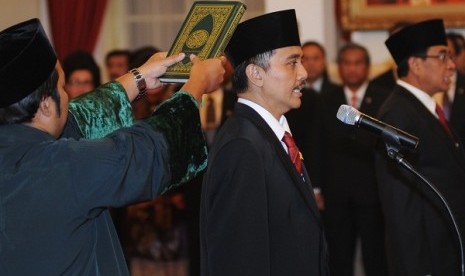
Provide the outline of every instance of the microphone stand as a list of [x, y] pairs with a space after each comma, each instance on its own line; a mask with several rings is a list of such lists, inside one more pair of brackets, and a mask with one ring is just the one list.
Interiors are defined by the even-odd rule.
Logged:
[[459, 242], [460, 251], [461, 269], [461, 276], [465, 276], [465, 262], [464, 255], [463, 244], [459, 228], [454, 215], [447, 201], [438, 189], [425, 177], [414, 168], [408, 161], [403, 158], [402, 154], [399, 153], [401, 146], [399, 138], [396, 132], [388, 127], [383, 130], [381, 135], [387, 149], [387, 153], [390, 158], [394, 160], [403, 167], [412, 173], [425, 183], [440, 199], [446, 208], [447, 212], [451, 219]]

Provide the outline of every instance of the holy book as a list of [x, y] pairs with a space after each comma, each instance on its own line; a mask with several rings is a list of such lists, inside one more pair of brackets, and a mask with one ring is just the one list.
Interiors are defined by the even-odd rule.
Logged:
[[160, 76], [161, 81], [167, 83], [182, 83], [186, 82], [189, 76], [192, 63], [189, 58], [190, 54], [196, 54], [201, 60], [205, 59], [217, 57], [223, 53], [246, 9], [245, 5], [238, 1], [198, 1], [194, 2], [175, 39], [173, 44], [168, 52], [168, 56], [182, 52], [187, 55], [183, 60], [169, 67], [164, 75]]

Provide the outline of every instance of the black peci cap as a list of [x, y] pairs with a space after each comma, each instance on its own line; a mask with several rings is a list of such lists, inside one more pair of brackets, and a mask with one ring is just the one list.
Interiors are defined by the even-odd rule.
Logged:
[[423, 51], [432, 46], [439, 45], [443, 45], [447, 46], [447, 43], [443, 19], [433, 19], [431, 20], [423, 21], [403, 28], [399, 31], [394, 33], [387, 39], [385, 43], [392, 56], [397, 64], [418, 52]]
[[291, 46], [300, 46], [300, 41], [295, 11], [296, 10], [286, 10], [270, 13], [250, 19], [239, 24], [225, 50], [226, 54], [234, 67], [251, 58], [259, 54], [276, 49]]
[[33, 92], [49, 78], [55, 67], [57, 59], [55, 52], [43, 29], [42, 25], [38, 19], [32, 19], [12, 26], [0, 32], [0, 108], [8, 106], [21, 100]]

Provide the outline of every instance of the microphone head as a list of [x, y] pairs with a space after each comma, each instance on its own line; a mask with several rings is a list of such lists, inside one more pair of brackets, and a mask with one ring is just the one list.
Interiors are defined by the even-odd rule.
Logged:
[[345, 124], [354, 125], [358, 122], [361, 116], [361, 112], [358, 111], [358, 110], [351, 106], [343, 104], [339, 108], [336, 117]]

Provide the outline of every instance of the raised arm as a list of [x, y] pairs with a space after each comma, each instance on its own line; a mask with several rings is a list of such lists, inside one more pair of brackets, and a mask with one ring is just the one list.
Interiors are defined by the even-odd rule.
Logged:
[[[130, 101], [137, 97], [139, 90], [136, 80], [133, 73], [127, 73], [114, 82], [110, 82], [99, 87], [94, 91], [72, 100], [69, 105], [70, 112], [82, 136], [89, 139], [100, 138], [122, 127], [126, 127], [131, 126], [134, 122]], [[223, 58], [210, 59], [202, 61], [195, 56], [190, 56], [194, 64], [192, 69], [190, 78], [181, 89], [193, 97], [197, 103], [201, 101], [201, 94], [210, 92], [218, 88], [223, 79], [224, 70], [223, 66], [224, 60]], [[162, 85], [158, 78], [166, 72], [167, 67], [183, 59], [185, 54], [180, 54], [168, 57], [165, 57], [166, 53], [157, 53], [150, 58], [145, 64], [137, 68], [144, 80], [147, 88], [156, 88]]]

